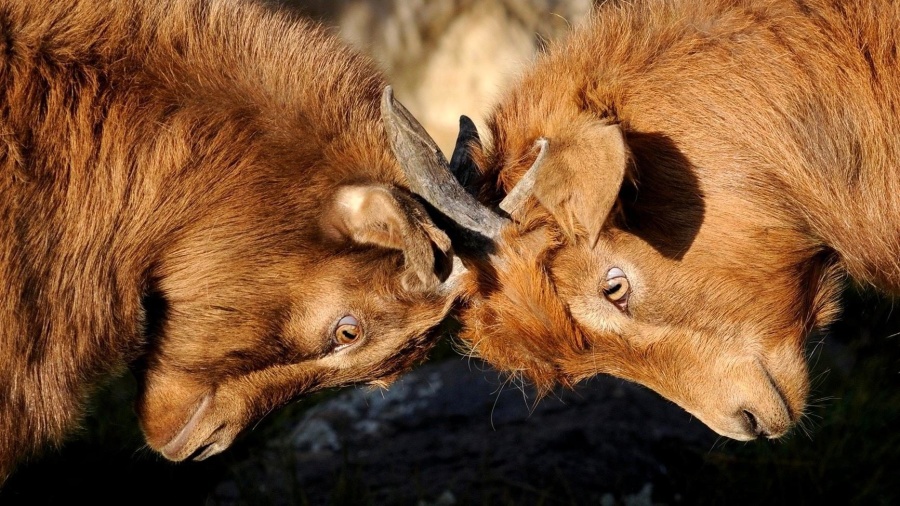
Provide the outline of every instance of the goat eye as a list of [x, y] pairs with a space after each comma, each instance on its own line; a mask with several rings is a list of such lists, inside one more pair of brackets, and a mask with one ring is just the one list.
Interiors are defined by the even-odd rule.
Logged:
[[625, 308], [627, 304], [627, 300], [631, 290], [630, 284], [624, 272], [618, 268], [613, 268], [608, 271], [606, 280], [602, 291], [605, 298], [621, 309]]
[[337, 349], [352, 344], [357, 341], [362, 337], [362, 329], [360, 328], [358, 320], [353, 315], [346, 315], [339, 320], [334, 332], [334, 342]]

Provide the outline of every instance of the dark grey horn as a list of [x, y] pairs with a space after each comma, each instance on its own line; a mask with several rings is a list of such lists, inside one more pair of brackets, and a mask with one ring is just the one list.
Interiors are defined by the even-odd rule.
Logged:
[[492, 241], [497, 239], [502, 228], [508, 221], [480, 203], [464, 189], [449, 170], [449, 164], [438, 146], [421, 125], [403, 105], [394, 99], [391, 85], [387, 86], [383, 93], [381, 111], [387, 134], [393, 151], [407, 177], [411, 191], [417, 194], [441, 213], [461, 227]]
[[501, 202], [498, 206], [509, 215], [511, 216], [516, 209], [530, 196], [533, 190], [539, 170], [545, 160], [549, 150], [549, 141], [543, 137], [534, 142], [539, 151], [535, 161], [525, 174]]
[[451, 172], [460, 183], [470, 194], [475, 195], [476, 190], [474, 186], [478, 170], [470, 155], [470, 148], [473, 146], [481, 146], [480, 138], [475, 124], [468, 116], [461, 115], [459, 121], [459, 132], [449, 166]]

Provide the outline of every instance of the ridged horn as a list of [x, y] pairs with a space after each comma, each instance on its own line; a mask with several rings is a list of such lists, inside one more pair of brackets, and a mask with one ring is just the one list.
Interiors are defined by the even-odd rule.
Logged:
[[498, 206], [509, 215], [511, 216], [516, 209], [530, 196], [533, 190], [539, 170], [545, 160], [549, 150], [549, 141], [543, 137], [534, 142], [539, 151], [535, 161], [525, 174], [501, 202]]
[[492, 241], [498, 239], [502, 227], [509, 221], [477, 201], [456, 179], [450, 171], [448, 162], [435, 142], [410, 112], [393, 97], [392, 86], [387, 86], [382, 95], [381, 112], [391, 147], [402, 169], [407, 177], [410, 190], [421, 197], [442, 214], [459, 226]]

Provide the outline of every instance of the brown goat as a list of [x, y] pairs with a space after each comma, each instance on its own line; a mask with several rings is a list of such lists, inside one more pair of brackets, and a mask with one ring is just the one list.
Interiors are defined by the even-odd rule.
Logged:
[[448, 240], [409, 192], [383, 123], [380, 102], [385, 83], [373, 64], [308, 22], [254, 3], [219, 0], [164, 0], [151, 2], [3, 0], [0, 7], [0, 333], [0, 483], [24, 456], [62, 442], [81, 418], [87, 398], [98, 384], [131, 366], [139, 380], [138, 416], [149, 446], [171, 460], [208, 457], [227, 448], [244, 427], [297, 396], [317, 389], [363, 382], [386, 384], [425, 355], [455, 295]]
[[490, 141], [484, 149], [470, 131], [471, 164], [481, 168], [477, 187], [483, 204], [499, 205], [510, 217], [493, 217], [490, 252], [470, 269], [461, 337], [472, 351], [501, 369], [532, 379], [542, 390], [606, 373], [644, 384], [688, 410], [720, 434], [742, 440], [783, 435], [804, 413], [809, 384], [804, 344], [809, 334], [834, 319], [843, 277], [892, 293], [900, 293], [900, 6], [892, 1], [848, 2], [817, 0], [639, 0], [604, 4], [564, 42], [550, 47], [505, 95], [489, 119]]

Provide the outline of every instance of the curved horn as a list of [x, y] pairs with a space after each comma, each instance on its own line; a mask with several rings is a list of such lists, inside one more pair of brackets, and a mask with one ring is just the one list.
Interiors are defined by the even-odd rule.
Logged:
[[480, 146], [482, 146], [477, 128], [473, 121], [465, 115], [461, 115], [459, 121], [459, 132], [449, 166], [450, 171], [465, 189], [471, 194], [475, 194], [474, 186], [478, 171], [477, 167], [472, 159], [469, 155], [469, 146], [474, 144]]
[[468, 271], [468, 270], [458, 256], [454, 256], [452, 260], [450, 271], [446, 279], [439, 285], [438, 290], [440, 293], [451, 294], [459, 289], [463, 277]]
[[459, 226], [491, 240], [498, 238], [501, 229], [508, 221], [480, 203], [462, 187], [449, 170], [448, 162], [435, 142], [409, 111], [400, 103], [393, 98], [392, 86], [387, 86], [383, 93], [381, 108], [382, 116], [392, 149], [407, 177], [410, 189]]
[[534, 143], [539, 150], [536, 160], [520, 180], [516, 184], [499, 205], [501, 209], [511, 216], [514, 211], [530, 196], [534, 187], [539, 169], [545, 160], [549, 150], [549, 141], [544, 138], [540, 138]]

